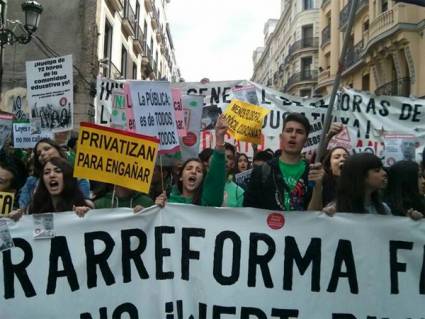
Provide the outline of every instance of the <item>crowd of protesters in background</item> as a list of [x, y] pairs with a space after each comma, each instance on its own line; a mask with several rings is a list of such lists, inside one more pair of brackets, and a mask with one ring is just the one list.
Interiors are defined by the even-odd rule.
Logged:
[[[320, 162], [311, 163], [304, 157], [302, 152], [311, 128], [308, 119], [300, 113], [290, 113], [285, 118], [280, 136], [280, 150], [258, 150], [255, 146], [252, 161], [246, 154], [237, 152], [234, 146], [224, 142], [227, 126], [225, 118], [220, 115], [215, 126], [215, 149], [208, 148], [201, 151], [198, 158], [192, 158], [173, 167], [155, 167], [150, 192], [145, 194], [117, 185], [106, 184], [72, 177], [77, 137], [70, 138], [67, 145], [61, 145], [50, 139], [41, 139], [32, 150], [24, 151], [6, 147], [0, 151], [0, 191], [15, 193], [14, 211], [9, 216], [17, 221], [24, 214], [37, 214], [47, 212], [60, 212], [74, 210], [78, 216], [83, 216], [93, 208], [131, 207], [137, 212], [155, 204], [163, 208], [168, 203], [179, 203], [218, 207], [253, 207], [272, 210], [289, 211], [322, 211], [330, 215], [339, 212], [407, 216], [413, 219], [422, 219], [425, 212], [425, 185], [423, 161], [418, 164], [413, 159], [400, 161], [389, 167], [384, 167], [380, 158], [370, 153], [358, 153], [350, 155], [353, 151], [340, 146], [329, 149]], [[342, 123], [333, 123], [327, 135], [327, 141], [342, 130]], [[238, 184], [238, 174], [250, 173], [250, 178], [242, 184]]]

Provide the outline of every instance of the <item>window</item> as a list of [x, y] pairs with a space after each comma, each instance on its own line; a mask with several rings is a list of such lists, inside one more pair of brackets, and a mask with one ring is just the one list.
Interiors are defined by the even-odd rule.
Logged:
[[[107, 19], [105, 22], [104, 43], [103, 56], [105, 60], [105, 64], [104, 63], [105, 68], [103, 72], [103, 75], [108, 78], [112, 77], [111, 76], [111, 64], [112, 44], [113, 26], [110, 24]], [[106, 66], [107, 64], [108, 68], [106, 70]], [[106, 61], [107, 59], [108, 61], [107, 63]]]
[[127, 69], [128, 57], [126, 48], [123, 46], [122, 45], [121, 66], [121, 74], [124, 79], [127, 79], [127, 74], [128, 76]]
[[308, 80], [312, 78], [312, 58], [311, 56], [309, 57], [305, 57], [301, 59], [301, 80]]
[[368, 32], [369, 30], [369, 20], [365, 20], [363, 23], [363, 32]]
[[301, 89], [299, 92], [299, 96], [302, 97], [311, 97], [311, 89], [309, 88], [307, 89]]
[[369, 73], [362, 76], [362, 90], [365, 91], [369, 91], [370, 89], [370, 77]]
[[302, 32], [303, 48], [310, 47], [314, 46], [313, 45], [313, 25], [306, 25], [302, 27]]
[[388, 10], [388, 0], [381, 0], [381, 12], [384, 12]]
[[136, 21], [135, 22], [135, 26], [136, 30], [139, 28], [137, 28], [140, 24], [139, 25], [140, 13], [140, 6], [138, 1], [136, 1], [136, 10], [135, 17]]
[[137, 65], [134, 61], [133, 63], [132, 70], [132, 77], [133, 79], [137, 79]]
[[313, 9], [313, 0], [303, 0], [303, 10], [306, 10]]
[[104, 58], [111, 58], [112, 46], [112, 39], [113, 29], [111, 24], [110, 24], [107, 19], [105, 23], [104, 42], [104, 50], [103, 54]]
[[144, 30], [143, 39], [146, 43], [147, 37], [147, 23], [145, 19], [144, 24]]

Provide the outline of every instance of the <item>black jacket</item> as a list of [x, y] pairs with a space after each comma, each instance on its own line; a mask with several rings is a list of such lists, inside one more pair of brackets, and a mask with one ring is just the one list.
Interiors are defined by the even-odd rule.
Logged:
[[[244, 200], [243, 205], [242, 206], [284, 211], [283, 196], [284, 192], [290, 192], [288, 185], [285, 183], [279, 167], [279, 158], [275, 158], [261, 165], [254, 167], [248, 186], [244, 194]], [[308, 178], [309, 166], [306, 161], [306, 168], [301, 178], [300, 179], [298, 187], [291, 193], [291, 205], [292, 210], [306, 210], [311, 198], [312, 189], [308, 185]]]

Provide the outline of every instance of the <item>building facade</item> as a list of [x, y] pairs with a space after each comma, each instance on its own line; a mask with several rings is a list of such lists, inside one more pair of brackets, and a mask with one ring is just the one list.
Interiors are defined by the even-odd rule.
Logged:
[[318, 57], [320, 22], [320, 12], [317, 0], [288, 0], [281, 2], [281, 14], [275, 25], [272, 33], [267, 36], [265, 32], [265, 44], [261, 55], [258, 59], [259, 52], [261, 52], [258, 47], [254, 54], [254, 73], [252, 77], [253, 81], [292, 95], [305, 96], [311, 96], [315, 89], [317, 83], [318, 73]]
[[[176, 61], [170, 28], [166, 16], [167, 0], [74, 0], [62, 1], [59, 6], [57, 0], [38, 0], [43, 7], [39, 28], [33, 37], [32, 41], [25, 45], [16, 44], [12, 46], [6, 45], [4, 49], [2, 69], [3, 73], [1, 89], [1, 110], [11, 112], [16, 105], [17, 97], [24, 110], [26, 102], [26, 84], [25, 61], [37, 60], [57, 56], [72, 54], [74, 67], [74, 121], [77, 127], [81, 121], [89, 121], [93, 119], [93, 104], [97, 77], [102, 76], [113, 79], [165, 79], [171, 81], [179, 81], [180, 73]], [[8, 1], [7, 15], [11, 19], [22, 19], [21, 1]]]
[[[387, 0], [359, 0], [352, 31], [349, 37], [349, 44], [346, 56], [343, 61], [342, 85], [365, 91], [373, 92], [379, 95], [410, 96], [425, 97], [425, 61], [424, 57], [425, 41], [425, 8], [418, 6]], [[338, 69], [338, 62], [343, 42], [343, 38], [347, 23], [351, 2], [347, 0], [323, 0], [321, 6], [320, 15], [321, 35], [319, 55], [319, 78], [316, 92], [323, 95], [329, 94]]]

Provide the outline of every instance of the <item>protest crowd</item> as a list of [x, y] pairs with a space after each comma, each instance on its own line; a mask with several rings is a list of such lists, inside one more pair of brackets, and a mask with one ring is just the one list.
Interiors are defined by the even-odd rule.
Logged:
[[[1, 192], [11, 192], [15, 194], [14, 210], [7, 216], [17, 221], [24, 214], [36, 214], [74, 210], [77, 215], [82, 217], [92, 209], [102, 208], [131, 207], [136, 212], [156, 204], [162, 207], [168, 203], [181, 203], [217, 207], [251, 207], [282, 211], [322, 211], [331, 216], [337, 212], [407, 216], [413, 219], [421, 219], [425, 213], [423, 161], [419, 164], [412, 160], [398, 161], [390, 167], [384, 167], [379, 157], [370, 153], [358, 153], [351, 155], [351, 151], [341, 146], [330, 148], [318, 163], [310, 162], [301, 153], [310, 131], [310, 123], [303, 114], [294, 112], [287, 115], [282, 126], [280, 138], [281, 149], [275, 150], [268, 149], [254, 153], [252, 160], [244, 153], [237, 153], [234, 146], [223, 141], [228, 128], [225, 116], [221, 115], [215, 125], [216, 147], [202, 150], [197, 158], [191, 158], [183, 162], [177, 162], [173, 167], [163, 165], [157, 160], [149, 192], [143, 193], [122, 186], [81, 178], [77, 179], [72, 176], [75, 157], [76, 136], [61, 145], [49, 138], [41, 139], [32, 150], [15, 149], [6, 143], [0, 154]], [[328, 141], [343, 129], [342, 123], [333, 123], [326, 136]], [[250, 177], [239, 183], [235, 176], [249, 170]]]

